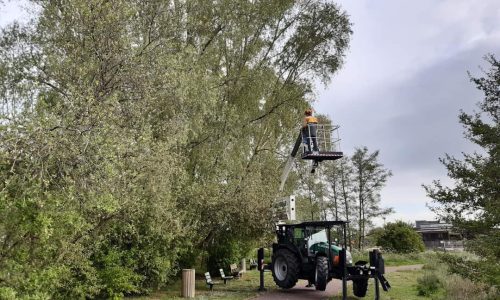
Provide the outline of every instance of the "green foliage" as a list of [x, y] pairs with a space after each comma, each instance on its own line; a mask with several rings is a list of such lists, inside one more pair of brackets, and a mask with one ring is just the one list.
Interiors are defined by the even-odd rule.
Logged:
[[459, 276], [455, 274], [447, 277], [445, 282], [444, 287], [446, 291], [446, 299], [453, 300], [466, 300], [470, 299], [483, 300], [495, 300], [500, 298], [500, 294], [497, 288], [493, 287], [489, 287], [484, 285]]
[[429, 296], [432, 294], [436, 293], [440, 287], [440, 281], [438, 277], [433, 273], [424, 273], [424, 275], [423, 276], [418, 278], [417, 281], [417, 287], [418, 295], [421, 296]]
[[387, 223], [384, 227], [384, 232], [378, 237], [377, 241], [377, 245], [381, 246], [382, 248], [401, 253], [421, 252], [425, 250], [425, 247], [422, 240], [420, 235], [412, 228], [412, 226], [402, 221], [397, 221], [393, 223]]
[[207, 252], [207, 270], [214, 274], [219, 274], [219, 269], [223, 269], [227, 272], [231, 271], [230, 270], [230, 264], [239, 264], [241, 258], [246, 257], [252, 246], [248, 243], [243, 242], [239, 239], [230, 239], [226, 238], [222, 238], [213, 242], [213, 244], [208, 247]]
[[373, 218], [383, 216], [393, 212], [393, 208], [384, 208], [380, 207], [380, 190], [384, 187], [387, 180], [393, 173], [384, 167], [378, 160], [379, 150], [370, 153], [367, 147], [357, 148], [351, 159], [352, 165], [353, 194], [357, 201], [357, 220], [358, 226], [357, 231], [357, 241], [358, 251], [364, 247], [367, 228], [372, 225]]
[[12, 300], [16, 299], [16, 294], [15, 290], [9, 287], [0, 287], [0, 299], [8, 300]]
[[384, 229], [381, 227], [377, 227], [372, 229], [371, 229], [366, 236], [365, 241], [366, 245], [368, 246], [375, 247], [379, 245], [377, 243], [380, 238], [380, 236], [384, 233]]
[[[112, 297], [142, 293], [166, 285], [189, 255], [209, 252], [213, 259], [242, 257], [250, 241], [268, 240], [273, 231], [271, 203], [275, 200], [283, 152], [293, 143], [303, 108], [307, 106], [316, 78], [327, 81], [342, 64], [351, 33], [348, 16], [334, 4], [321, 1], [124, 1], [81, 0], [59, 1], [33, 0], [32, 4], [38, 13], [28, 25], [14, 24], [0, 33], [0, 292], [10, 297], [69, 299]], [[218, 250], [228, 244], [228, 252]]]
[[491, 286], [497, 286], [500, 282], [500, 271], [497, 264], [492, 264], [487, 260], [485, 259], [466, 257], [443, 253], [438, 256], [440, 260], [446, 264], [450, 272], [461, 276], [474, 282], [483, 282]]
[[467, 262], [449, 257], [444, 258], [450, 265], [451, 270], [467, 277], [463, 270], [469, 270], [474, 276], [472, 280], [482, 280], [489, 284], [499, 284], [498, 274], [500, 257], [500, 234], [497, 227], [500, 222], [500, 205], [498, 205], [500, 197], [500, 112], [499, 108], [500, 98], [500, 62], [492, 55], [488, 55], [485, 59], [490, 65], [490, 69], [484, 73], [484, 77], [477, 78], [470, 76], [471, 80], [484, 95], [484, 99], [477, 104], [480, 111], [471, 115], [463, 112], [459, 116], [460, 123], [464, 125], [466, 138], [480, 147], [481, 151], [470, 154], [464, 154], [463, 160], [446, 155], [441, 161], [448, 171], [448, 175], [454, 182], [453, 187], [446, 187], [439, 181], [434, 181], [432, 185], [424, 186], [429, 197], [433, 198], [436, 205], [433, 209], [445, 219], [449, 220], [466, 237], [471, 239], [466, 245], [468, 249], [482, 258], [476, 262]]

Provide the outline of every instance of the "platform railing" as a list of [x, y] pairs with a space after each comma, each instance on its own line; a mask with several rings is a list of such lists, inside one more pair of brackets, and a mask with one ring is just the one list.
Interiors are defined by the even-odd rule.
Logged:
[[339, 127], [338, 125], [322, 124], [308, 124], [306, 128], [303, 128], [302, 132], [303, 138], [303, 152], [314, 151], [314, 145], [316, 144], [319, 152], [330, 152], [341, 151], [340, 146], [340, 140], [338, 131]]

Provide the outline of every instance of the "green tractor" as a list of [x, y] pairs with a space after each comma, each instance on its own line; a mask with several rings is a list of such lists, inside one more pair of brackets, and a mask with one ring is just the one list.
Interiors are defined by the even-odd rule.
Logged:
[[[390, 287], [388, 282], [384, 277], [384, 261], [379, 251], [370, 252], [370, 263], [363, 261], [359, 261], [353, 264], [352, 257], [345, 247], [346, 243], [346, 221], [318, 221], [316, 222], [305, 222], [297, 224], [281, 224], [277, 226], [277, 243], [273, 243], [272, 263], [270, 267], [275, 283], [280, 287], [286, 289], [294, 287], [299, 279], [305, 279], [318, 290], [324, 291], [329, 281], [333, 279], [339, 279], [343, 281], [343, 293], [345, 298], [347, 285], [345, 281], [352, 280], [354, 296], [362, 297], [366, 295], [369, 278], [375, 278], [376, 284], [376, 292], [378, 296], [378, 282], [386, 292]], [[332, 242], [332, 234], [340, 234], [345, 242], [340, 246]], [[339, 229], [332, 232], [333, 228]]]
[[[272, 264], [264, 267], [264, 249], [260, 247], [258, 256], [260, 275], [260, 291], [264, 290], [264, 269], [270, 269], [276, 284], [281, 288], [288, 289], [294, 287], [299, 279], [308, 280], [310, 286], [314, 285], [317, 290], [324, 291], [329, 281], [336, 279], [342, 280], [342, 288], [343, 300], [347, 295], [347, 281], [351, 280], [354, 294], [358, 297], [366, 296], [369, 278], [375, 278], [375, 297], [379, 300], [379, 282], [385, 292], [390, 288], [390, 284], [384, 277], [384, 261], [378, 249], [371, 252], [369, 261], [359, 261], [353, 264], [352, 257], [346, 247], [347, 242], [346, 229], [348, 222], [342, 221], [313, 221], [294, 224], [286, 224], [278, 223], [276, 232], [278, 241], [272, 245]], [[279, 191], [282, 192], [289, 173], [292, 168], [294, 160], [302, 146], [302, 152], [301, 159], [314, 161], [311, 173], [314, 173], [320, 162], [327, 160], [336, 160], [343, 157], [343, 153], [337, 150], [336, 144], [340, 139], [333, 136], [339, 126], [320, 124], [314, 124], [315, 134], [300, 132], [283, 171]], [[285, 206], [288, 221], [295, 221], [295, 204], [290, 197], [288, 202]], [[334, 240], [344, 240], [341, 244], [332, 243], [332, 233], [337, 235]], [[320, 151], [309, 151], [313, 143]], [[332, 232], [333, 228], [337, 229]]]

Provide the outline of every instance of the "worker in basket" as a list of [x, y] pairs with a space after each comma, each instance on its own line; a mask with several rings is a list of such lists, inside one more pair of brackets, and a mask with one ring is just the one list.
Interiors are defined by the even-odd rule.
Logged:
[[[318, 119], [315, 117], [313, 115], [312, 109], [309, 109], [305, 110], [305, 116], [303, 125], [302, 130], [302, 135], [303, 139], [307, 146], [308, 150], [308, 152], [315, 151], [313, 152], [318, 152], [319, 151], [317, 143], [317, 129]], [[311, 148], [311, 144], [312, 146], [312, 151]]]

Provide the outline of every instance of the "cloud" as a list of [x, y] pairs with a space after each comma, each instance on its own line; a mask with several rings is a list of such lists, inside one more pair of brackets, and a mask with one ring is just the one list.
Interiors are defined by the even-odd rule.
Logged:
[[433, 215], [424, 205], [428, 200], [420, 184], [437, 179], [446, 179], [446, 170], [437, 159], [447, 153], [460, 157], [462, 152], [472, 152], [476, 147], [462, 137], [463, 127], [457, 122], [460, 109], [471, 113], [475, 108], [475, 103], [481, 100], [482, 95], [469, 80], [467, 73], [480, 74], [479, 65], [486, 65], [482, 58], [487, 53], [497, 53], [500, 48], [500, 1], [427, 1], [341, 1], [341, 5], [349, 13], [354, 24], [354, 36], [346, 64], [326, 90], [320, 90], [316, 110], [331, 115], [334, 122], [341, 125], [342, 150], [351, 155], [355, 146], [367, 145], [370, 150], [381, 149], [381, 162], [395, 173], [382, 193], [384, 206], [394, 206], [397, 212], [392, 218], [427, 216]]

